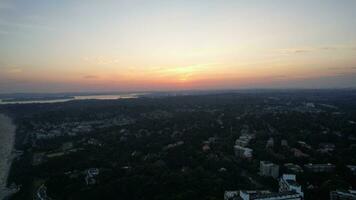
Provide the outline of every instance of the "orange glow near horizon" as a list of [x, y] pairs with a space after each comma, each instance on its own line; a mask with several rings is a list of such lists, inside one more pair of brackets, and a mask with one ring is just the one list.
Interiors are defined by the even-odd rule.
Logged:
[[24, 5], [12, 0], [0, 1], [0, 93], [13, 92], [52, 92], [110, 90], [171, 90], [194, 89], [255, 88], [305, 87], [356, 87], [356, 27], [355, 2], [339, 3], [332, 1], [317, 3], [304, 0], [290, 2], [284, 1], [273, 2], [247, 1], [182, 1], [177, 0], [165, 1], [111, 1], [104, 3], [97, 1], [88, 2], [83, 0], [53, 3], [49, 2], [38, 2]]

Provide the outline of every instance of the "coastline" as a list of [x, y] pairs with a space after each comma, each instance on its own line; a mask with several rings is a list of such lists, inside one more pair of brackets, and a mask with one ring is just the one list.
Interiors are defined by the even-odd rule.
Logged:
[[9, 117], [5, 115], [0, 113], [0, 200], [5, 198], [10, 195], [14, 193], [15, 191], [7, 187], [7, 181], [12, 162], [13, 158], [12, 153], [14, 149], [15, 137], [16, 127], [12, 122], [12, 121]]

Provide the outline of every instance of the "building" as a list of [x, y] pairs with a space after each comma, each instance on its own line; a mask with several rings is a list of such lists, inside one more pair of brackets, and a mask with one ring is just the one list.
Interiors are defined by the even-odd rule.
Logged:
[[274, 139], [273, 138], [269, 138], [269, 139], [266, 144], [266, 148], [273, 148], [274, 146]]
[[314, 164], [308, 163], [310, 164], [305, 164], [304, 167], [306, 171], [311, 172], [317, 173], [324, 172], [333, 172], [335, 168], [335, 165], [329, 163], [325, 164]]
[[284, 167], [288, 170], [287, 171], [295, 173], [302, 173], [303, 171], [303, 170], [299, 165], [291, 163], [286, 163], [285, 165], [284, 163]]
[[267, 161], [260, 161], [260, 175], [263, 176], [271, 177], [275, 178], [275, 179], [279, 177], [279, 166], [271, 162]]
[[304, 197], [304, 193], [302, 192], [301, 185], [297, 184], [295, 175], [289, 174], [284, 174], [280, 180], [280, 184], [279, 192], [271, 192], [267, 190], [245, 191], [244, 190], [238, 191], [226, 191], [224, 194], [224, 200], [302, 200]]
[[320, 144], [319, 145], [319, 149], [317, 150], [319, 153], [328, 154], [332, 153], [334, 151], [335, 147], [335, 145], [331, 143], [322, 143]]
[[86, 171], [86, 175], [85, 180], [87, 185], [92, 185], [96, 183], [96, 176], [99, 175], [99, 169], [97, 168], [91, 168]]
[[249, 148], [240, 146], [239, 145], [235, 145], [234, 147], [234, 151], [235, 155], [236, 156], [240, 158], [250, 159], [253, 157], [252, 153], [253, 155], [253, 150]]
[[239, 196], [239, 191], [225, 191], [224, 196], [224, 200], [238, 200]]
[[313, 148], [310, 146], [310, 145], [303, 141], [298, 141], [299, 146], [304, 149], [308, 149], [309, 150]]
[[242, 146], [242, 147], [246, 147], [249, 143], [254, 137], [254, 135], [250, 134], [245, 134], [241, 135], [235, 142], [235, 145]]
[[337, 190], [338, 191], [331, 191], [330, 194], [330, 200], [356, 200], [356, 190], [341, 191]]
[[202, 150], [205, 152], [207, 152], [211, 150], [210, 146], [208, 145], [210, 144], [205, 144], [202, 146]]
[[281, 139], [281, 146], [284, 147], [289, 147], [288, 142], [288, 141], [283, 139], [282, 141]]
[[356, 175], [356, 165], [347, 165], [347, 168], [351, 171], [353, 175]]
[[284, 192], [272, 193], [270, 191], [266, 190], [259, 190], [255, 191], [226, 191], [224, 196], [224, 200], [302, 200], [302, 199], [299, 194], [293, 191]]
[[279, 186], [279, 192], [282, 192], [293, 191], [300, 195], [301, 198], [305, 197], [301, 187], [296, 181], [296, 175], [292, 174], [283, 174], [281, 178], [280, 177]]
[[309, 155], [305, 153], [304, 153], [300, 150], [296, 148], [292, 148], [291, 151], [294, 156], [298, 158], [305, 158], [309, 157]]
[[47, 188], [43, 183], [38, 189], [36, 193], [36, 194], [33, 199], [36, 200], [48, 200], [52, 199], [47, 195]]

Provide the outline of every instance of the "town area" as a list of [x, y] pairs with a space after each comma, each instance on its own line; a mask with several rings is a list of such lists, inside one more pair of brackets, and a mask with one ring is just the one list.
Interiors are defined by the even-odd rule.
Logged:
[[13, 161], [7, 184], [18, 191], [9, 199], [131, 199], [135, 200], [152, 199], [206, 199], [213, 200], [294, 199], [320, 200], [331, 199], [356, 199], [356, 90], [314, 90], [278, 91], [241, 91], [207, 94], [149, 95], [133, 99], [105, 100], [78, 100], [65, 102], [36, 104], [19, 104], [1, 105], [0, 111], [11, 117], [17, 126], [15, 145], [16, 156]]

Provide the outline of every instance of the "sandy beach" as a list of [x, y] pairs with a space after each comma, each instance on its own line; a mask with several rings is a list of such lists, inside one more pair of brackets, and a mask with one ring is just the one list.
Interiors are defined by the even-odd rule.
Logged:
[[10, 118], [2, 114], [0, 114], [0, 199], [2, 199], [8, 195], [12, 193], [11, 192], [6, 186], [7, 179], [12, 160], [11, 158], [11, 154], [14, 146], [15, 134], [16, 127], [15, 126]]

